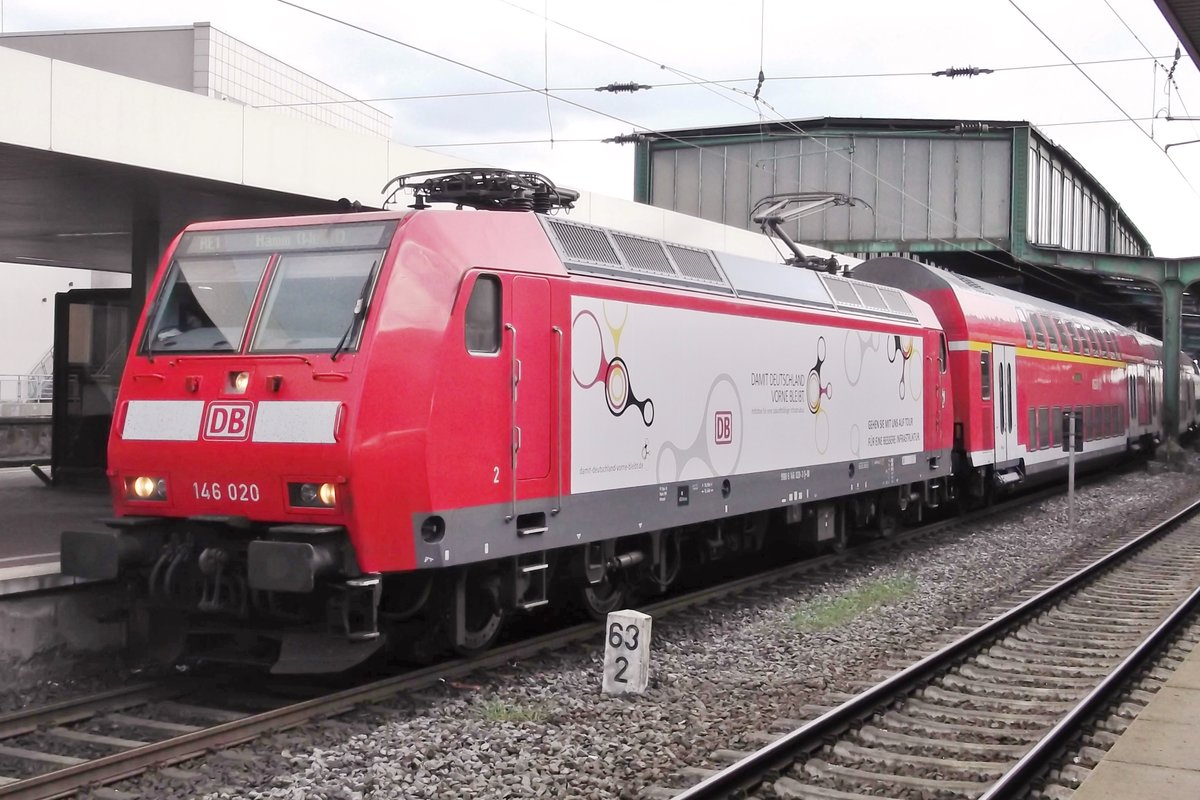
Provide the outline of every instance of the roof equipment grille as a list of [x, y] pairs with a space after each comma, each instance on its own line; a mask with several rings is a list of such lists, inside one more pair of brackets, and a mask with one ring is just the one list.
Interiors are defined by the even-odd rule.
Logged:
[[570, 273], [594, 273], [630, 280], [735, 294], [714, 256], [710, 251], [664, 242], [657, 239], [609, 230], [600, 227], [539, 216], [552, 245]]
[[719, 284], [723, 285], [724, 281], [709, 252], [667, 243], [666, 248], [674, 260], [680, 272], [684, 275], [697, 280]]
[[666, 275], [674, 275], [674, 271], [661, 242], [613, 232], [612, 237], [616, 242], [619, 250], [631, 268]]
[[911, 308], [902, 294], [895, 289], [879, 287], [880, 292], [887, 305], [888, 309], [894, 312], [908, 315], [912, 314]]
[[854, 285], [845, 280], [825, 275], [821, 277], [836, 304], [857, 306], [861, 307], [865, 305], [856, 292]]
[[883, 299], [878, 289], [870, 284], [857, 284], [854, 288], [865, 306], [869, 308], [880, 310], [889, 310]]
[[565, 256], [570, 259], [614, 266], [619, 266], [621, 262], [603, 230], [566, 223], [555, 220], [546, 220], [551, 230], [553, 230]]

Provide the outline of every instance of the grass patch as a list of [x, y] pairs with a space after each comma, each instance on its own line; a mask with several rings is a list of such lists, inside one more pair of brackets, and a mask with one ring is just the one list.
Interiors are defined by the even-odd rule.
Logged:
[[495, 699], [484, 701], [482, 705], [482, 715], [486, 720], [498, 722], [542, 722], [548, 719], [550, 715], [546, 710], [538, 707], [511, 703], [502, 700]]
[[805, 632], [823, 630], [841, 625], [874, 608], [888, 604], [912, 595], [917, 586], [916, 580], [907, 575], [875, 582], [833, 599], [814, 600], [804, 604], [792, 614], [791, 621], [797, 629]]

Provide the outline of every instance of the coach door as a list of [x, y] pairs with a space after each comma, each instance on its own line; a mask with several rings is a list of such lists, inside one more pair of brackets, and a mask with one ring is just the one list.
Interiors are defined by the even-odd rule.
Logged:
[[517, 481], [543, 479], [550, 473], [550, 437], [552, 416], [550, 407], [552, 332], [550, 317], [550, 288], [547, 279], [516, 275], [513, 280], [511, 316], [507, 332], [513, 343], [513, 374], [515, 382], [513, 404], [516, 477]]
[[994, 462], [998, 465], [1018, 457], [1018, 447], [1016, 417], [1015, 347], [1011, 345], [992, 344], [992, 370], [994, 434]]
[[1138, 380], [1137, 376], [1138, 366], [1133, 364], [1126, 364], [1126, 380], [1128, 415], [1128, 429], [1132, 437], [1139, 426]]

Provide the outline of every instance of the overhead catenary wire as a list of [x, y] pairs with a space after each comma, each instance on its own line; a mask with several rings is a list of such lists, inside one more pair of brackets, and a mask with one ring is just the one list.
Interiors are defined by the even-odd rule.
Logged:
[[[936, 240], [965, 252], [971, 252], [977, 257], [990, 261], [1004, 268], [1023, 272], [1019, 265], [1023, 263], [1010, 251], [1005, 248], [998, 248], [1013, 259], [1012, 265], [980, 252], [972, 250], [958, 243], [936, 237], [930, 237]], [[858, 165], [868, 174], [900, 195], [914, 201], [926, 209], [932, 214], [951, 222], [957, 226], [958, 222], [937, 211], [920, 199], [912, 196], [863, 165]], [[554, 20], [554, 23], [587, 38], [647, 62], [658, 63], [652, 59], [621, 46]], [[811, 140], [819, 142], [826, 152], [836, 152], [794, 123], [788, 120], [768, 103], [755, 94], [756, 111], [760, 102], [781, 118], [783, 125]], [[1043, 273], [1058, 282], [1061, 278], [1045, 268], [1038, 265], [1025, 265], [1040, 273]], [[661, 67], [686, 76], [698, 82], [705, 79], [660, 64]], [[532, 13], [509, 0], [500, 0], [505, 4], [526, 12]], [[839, 152], [838, 155], [852, 164], [852, 159]], [[983, 240], [982, 231], [975, 233], [976, 238]], [[1073, 67], [1078, 65], [1063, 53]], [[677, 137], [672, 136], [667, 138], [679, 141]], [[748, 92], [735, 90], [748, 96]]]
[[[1177, 84], [1174, 79], [1174, 72], [1182, 54], [1177, 45], [1174, 62], [1169, 70], [1161, 64], [1159, 58], [1154, 58], [1155, 68], [1163, 70], [1166, 75], [1166, 92], [1168, 96], [1168, 117], [1170, 114], [1169, 107], [1170, 93], [1172, 86], [1186, 115], [1191, 116]], [[1130, 25], [1113, 6], [1108, 0], [1103, 0], [1106, 6], [1148, 55], [1153, 56], [1152, 51], [1138, 35]], [[1191, 126], [1195, 131], [1195, 124]]]
[[1200, 199], [1200, 193], [1162, 146], [1140, 125], [1134, 119], [1108, 92], [1071, 58], [1059, 44], [1045, 31], [1017, 4], [1016, 0], [1008, 0], [1009, 4], [1016, 10], [1065, 58], [1072, 62], [1078, 71], [1082, 75], [1114, 106], [1126, 117], [1128, 121], [1162, 153], [1178, 174], [1196, 196]]
[[[560, 86], [547, 89], [525, 88], [379, 96], [380, 97], [300, 101], [289, 103], [274, 103], [254, 104], [253, 108], [280, 108], [367, 103], [396, 102], [472, 98], [492, 96], [521, 95], [535, 93], [596, 92], [596, 86]], [[776, 82], [835, 80], [855, 80], [881, 78], [929, 78], [933, 71], [916, 71], [772, 76], [771, 81]], [[661, 89], [719, 87], [730, 88], [731, 84], [757, 82], [756, 76], [720, 79], [701, 79], [639, 84], [639, 89]], [[1020, 65], [991, 68], [993, 73], [1064, 68], [1073, 68], [1075, 64], [1065, 63]], [[1092, 60], [1076, 62], [1082, 66], [1103, 65], [1162, 60], [1170, 56], [1156, 57], [1152, 56]], [[671, 67], [661, 66], [663, 70], [674, 71]]]
[[[560, 102], [650, 133], [662, 140], [674, 142], [682, 146], [700, 150], [700, 146], [663, 131], [658, 131], [607, 112], [553, 94], [547, 90], [539, 90], [523, 83], [444, 55], [426, 49], [288, 0], [278, 0], [281, 4], [409, 49], [528, 91], [547, 95]], [[1019, 259], [1007, 249], [998, 248], [1013, 258], [1014, 263], [1010, 264], [988, 255], [971, 249], [953, 241], [931, 235], [934, 240], [976, 256], [1004, 268], [1022, 272]], [[957, 222], [887, 181], [872, 170], [860, 164], [860, 169], [900, 195], [914, 201], [931, 213], [948, 221]], [[786, 120], [768, 103], [764, 104], [782, 118], [780, 124], [830, 150], [819, 138], [804, 130], [792, 121]], [[640, 55], [551, 19], [551, 22], [639, 58], [649, 60]], [[690, 78], [685, 72], [661, 64], [663, 68]], [[740, 106], [735, 97], [722, 96]], [[982, 232], [975, 232], [975, 238], [983, 239]], [[507, 3], [529, 14], [527, 9]], [[748, 97], [748, 92], [735, 90]], [[748, 162], [744, 162], [748, 169], [753, 166]], [[844, 154], [837, 154], [850, 162]], [[1027, 265], [1040, 270], [1036, 265]]]
[[551, 142], [550, 145], [553, 149], [554, 132], [553, 117], [550, 102], [549, 77], [549, 37], [548, 6], [549, 0], [543, 0], [543, 43], [544, 73], [543, 94], [545, 98], [546, 111]]

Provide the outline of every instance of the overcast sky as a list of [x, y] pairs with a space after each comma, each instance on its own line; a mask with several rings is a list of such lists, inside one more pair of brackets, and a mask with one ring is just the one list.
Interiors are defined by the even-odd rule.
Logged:
[[[1177, 40], [1152, 0], [979, 0], [854, 0], [837, 3], [800, 0], [662, 0], [583, 2], [524, 0], [440, 0], [436, 2], [295, 0], [295, 4], [475, 68], [491, 77], [275, 0], [121, 0], [1, 0], [3, 32], [188, 24], [201, 20], [355, 96], [374, 99], [475, 92], [517, 93], [434, 99], [378, 100], [372, 104], [394, 117], [394, 139], [497, 165], [544, 172], [559, 184], [631, 198], [633, 147], [599, 143], [600, 139], [633, 131], [822, 116], [977, 118], [1028, 120], [1073, 154], [1120, 202], [1160, 256], [1200, 255], [1200, 143], [1161, 150], [1165, 145], [1200, 138], [1200, 122], [1166, 121], [1167, 115], [1200, 114], [1200, 74], [1185, 54], [1174, 70], [1175, 86], [1166, 91]], [[1005, 70], [974, 78], [930, 77], [929, 72], [967, 65]], [[599, 94], [591, 87], [630, 80], [656, 87], [636, 94]], [[1067, 60], [1131, 60], [1082, 67], [1103, 92]], [[760, 65], [766, 77], [757, 107], [752, 98]], [[553, 98], [521, 90], [511, 82], [550, 90]], [[923, 73], [915, 76], [824, 77], [880, 73]], [[1165, 58], [1156, 66], [1146, 51]]]

